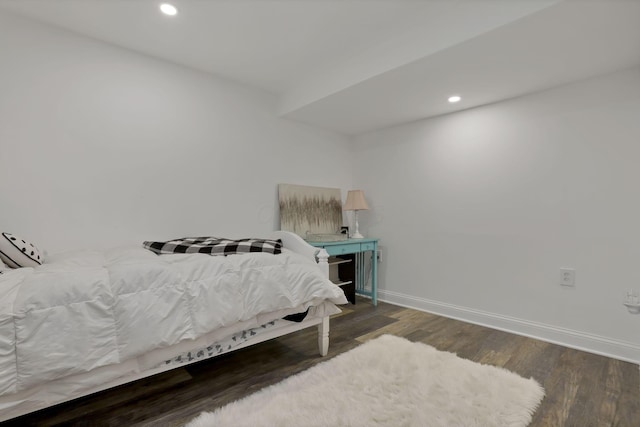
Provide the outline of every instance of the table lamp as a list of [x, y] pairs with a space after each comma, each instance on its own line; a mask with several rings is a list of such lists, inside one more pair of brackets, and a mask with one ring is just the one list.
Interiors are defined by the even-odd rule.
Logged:
[[350, 238], [357, 239], [361, 239], [365, 237], [359, 233], [358, 217], [357, 216], [359, 210], [368, 210], [369, 208], [364, 196], [364, 190], [352, 190], [348, 191], [347, 198], [343, 209], [349, 211], [349, 210], [354, 211], [355, 231], [351, 234]]

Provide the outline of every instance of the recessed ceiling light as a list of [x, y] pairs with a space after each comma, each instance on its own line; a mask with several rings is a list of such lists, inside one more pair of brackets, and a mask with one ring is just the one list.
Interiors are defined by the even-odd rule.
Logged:
[[457, 95], [455, 95], [448, 98], [448, 102], [452, 103], [456, 103], [460, 101], [461, 99], [461, 97]]
[[176, 7], [172, 5], [167, 3], [164, 3], [160, 5], [160, 9], [163, 13], [167, 15], [172, 16], [176, 15], [178, 11]]

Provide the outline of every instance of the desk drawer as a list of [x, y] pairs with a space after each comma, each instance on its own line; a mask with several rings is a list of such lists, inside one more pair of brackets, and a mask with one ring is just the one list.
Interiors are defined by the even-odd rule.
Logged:
[[325, 249], [330, 255], [337, 255], [355, 253], [359, 252], [361, 249], [361, 244], [356, 243], [354, 244], [348, 244], [333, 246], [326, 246]]
[[364, 251], [373, 251], [375, 247], [375, 243], [374, 242], [370, 242], [368, 243], [362, 243], [361, 246], [361, 250]]

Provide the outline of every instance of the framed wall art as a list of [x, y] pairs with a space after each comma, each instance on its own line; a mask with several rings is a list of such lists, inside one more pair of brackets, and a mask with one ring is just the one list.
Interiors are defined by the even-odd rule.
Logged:
[[312, 234], [339, 234], [343, 222], [341, 190], [337, 188], [314, 187], [289, 184], [279, 184], [278, 189], [280, 216], [280, 226], [281, 230], [291, 231], [304, 238]]

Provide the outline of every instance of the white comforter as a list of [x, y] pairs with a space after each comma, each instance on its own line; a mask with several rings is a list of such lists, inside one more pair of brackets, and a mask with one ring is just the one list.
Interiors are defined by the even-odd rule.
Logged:
[[196, 254], [156, 255], [142, 248], [126, 248], [102, 252], [80, 252], [53, 257], [40, 267], [16, 269], [0, 275], [0, 395], [21, 391], [41, 383], [70, 375], [89, 371], [101, 366], [119, 363], [149, 351], [199, 337], [216, 329], [266, 313], [285, 308], [293, 308], [312, 300], [318, 302], [327, 299], [337, 304], [347, 303], [343, 292], [322, 275], [314, 262], [290, 251], [277, 255], [259, 253], [224, 257]]

